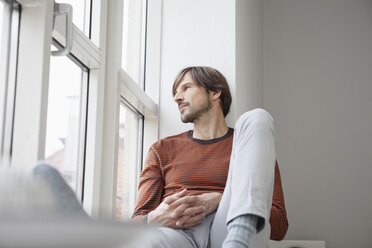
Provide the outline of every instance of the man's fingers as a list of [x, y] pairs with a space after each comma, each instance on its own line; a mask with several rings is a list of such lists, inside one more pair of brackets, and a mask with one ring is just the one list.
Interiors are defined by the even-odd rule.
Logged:
[[195, 207], [187, 203], [183, 203], [185, 204], [182, 204], [173, 211], [171, 215], [174, 218], [176, 218], [180, 216], [188, 216], [198, 214], [206, 211], [206, 208], [203, 206], [197, 206]]
[[179, 199], [169, 204], [170, 209], [174, 209], [173, 214], [172, 212], [172, 217], [177, 217], [185, 214], [182, 213], [188, 208], [193, 206], [197, 203], [199, 199], [198, 196], [186, 196], [184, 197]]
[[195, 223], [200, 221], [206, 216], [205, 212], [202, 212], [191, 216], [184, 224], [191, 223]]
[[196, 202], [200, 201], [200, 197], [195, 195], [196, 196], [185, 196], [174, 201], [172, 204], [174, 204], [174, 206], [180, 205], [184, 203], [194, 204]]
[[196, 207], [191, 207], [186, 209], [183, 213], [185, 215], [190, 215], [194, 216], [201, 213], [205, 212], [206, 210], [205, 206], [198, 206]]
[[174, 202], [182, 197], [184, 197], [187, 193], [187, 189], [183, 189], [183, 190], [179, 192], [165, 198], [163, 202], [167, 204], [170, 204]]
[[202, 212], [197, 214], [189, 216], [184, 216], [179, 219], [176, 223], [176, 226], [184, 228], [186, 228], [194, 226], [200, 223], [205, 216], [206, 215], [205, 212]]
[[186, 203], [184, 203], [175, 208], [171, 214], [171, 216], [174, 218], [178, 218], [176, 217], [187, 215], [183, 213], [186, 212], [184, 211], [190, 207], [190, 204]]
[[182, 216], [181, 218], [176, 221], [176, 226], [182, 228], [184, 223], [188, 221], [187, 220], [191, 218], [191, 216]]

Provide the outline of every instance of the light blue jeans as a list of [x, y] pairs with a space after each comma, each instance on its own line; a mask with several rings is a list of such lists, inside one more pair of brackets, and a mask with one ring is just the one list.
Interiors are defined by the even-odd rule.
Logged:
[[52, 204], [50, 214], [52, 218], [74, 218], [89, 219], [89, 217], [82, 207], [74, 192], [64, 180], [59, 172], [53, 167], [49, 165], [45, 164], [38, 164], [32, 171], [34, 178], [42, 183], [47, 187], [48, 187], [52, 195]]

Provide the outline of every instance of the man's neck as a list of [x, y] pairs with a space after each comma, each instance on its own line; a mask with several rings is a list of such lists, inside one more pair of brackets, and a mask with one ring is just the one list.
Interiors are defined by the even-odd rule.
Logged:
[[210, 115], [206, 114], [194, 122], [194, 127], [193, 138], [204, 140], [208, 140], [218, 138], [224, 136], [228, 131], [228, 127], [225, 120], [223, 115]]

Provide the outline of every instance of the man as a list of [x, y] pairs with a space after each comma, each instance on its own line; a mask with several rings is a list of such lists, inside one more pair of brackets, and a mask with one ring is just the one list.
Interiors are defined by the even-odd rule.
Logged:
[[[235, 127], [235, 131], [227, 126], [225, 118], [229, 111], [231, 103], [231, 94], [225, 78], [218, 70], [208, 67], [188, 67], [181, 71], [174, 82], [173, 89], [174, 100], [178, 106], [183, 122], [193, 122], [194, 130], [160, 140], [150, 148], [145, 167], [141, 175], [137, 203], [132, 219], [134, 221], [160, 225], [161, 237], [152, 247], [266, 247], [270, 233], [269, 216], [272, 229], [271, 238], [281, 240], [287, 231], [288, 225], [281, 186], [279, 170], [275, 161], [275, 154], [272, 117], [264, 110], [260, 109], [249, 111], [240, 117]], [[273, 193], [274, 173], [275, 177], [274, 195]]]

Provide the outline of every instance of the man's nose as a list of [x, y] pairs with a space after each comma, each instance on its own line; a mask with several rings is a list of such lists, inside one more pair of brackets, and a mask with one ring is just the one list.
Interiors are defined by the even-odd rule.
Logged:
[[183, 95], [179, 92], [177, 92], [174, 96], [174, 101], [177, 103], [182, 102], [184, 98], [183, 99]]

